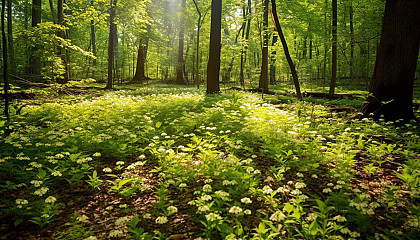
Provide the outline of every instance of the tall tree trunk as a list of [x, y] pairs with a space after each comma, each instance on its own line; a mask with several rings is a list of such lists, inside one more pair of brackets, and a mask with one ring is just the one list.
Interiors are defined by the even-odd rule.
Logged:
[[353, 16], [353, 9], [352, 0], [350, 0], [349, 13], [350, 36], [351, 40], [350, 45], [350, 65], [349, 63], [350, 69], [350, 78], [352, 81], [353, 83], [354, 77], [354, 35]]
[[275, 83], [276, 79], [276, 64], [275, 66], [276, 60], [276, 50], [274, 50], [274, 47], [277, 42], [278, 38], [278, 36], [273, 34], [272, 41], [272, 45], [273, 49], [271, 53], [270, 70], [270, 83], [273, 84]]
[[[246, 19], [248, 18], [247, 22], [246, 27], [245, 42], [245, 46], [242, 50], [241, 53], [241, 57], [240, 76], [240, 82], [243, 89], [244, 87], [244, 82], [245, 84], [244, 77], [244, 64], [246, 61], [246, 54], [247, 54], [249, 34], [251, 25], [251, 19], [249, 16], [249, 15], [251, 11], [251, 0], [249, 0], [247, 1], [248, 5], [247, 11], [245, 14], [245, 7], [243, 8], [244, 25], [245, 23]], [[243, 31], [242, 38], [244, 38], [244, 32]], [[245, 28], [245, 25], [242, 26], [244, 26]]]
[[138, 51], [137, 60], [136, 71], [134, 76], [131, 82], [136, 82], [136, 83], [144, 81], [146, 77], [145, 76], [145, 46], [143, 42], [141, 41], [140, 40]]
[[331, 81], [330, 85], [329, 94], [330, 96], [334, 95], [336, 83], [337, 67], [337, 0], [332, 0], [332, 66], [331, 71], [332, 69], [331, 77]]
[[279, 22], [277, 13], [276, 8], [276, 4], [275, 0], [271, 0], [272, 6], [272, 16], [275, 27], [279, 35], [280, 39], [282, 43], [286, 58], [290, 68], [292, 75], [295, 87], [297, 98], [298, 100], [302, 100], [302, 96], [298, 79], [298, 76], [296, 71], [295, 66], [291, 58], [287, 44]]
[[9, 62], [11, 67], [11, 73], [14, 75], [16, 75], [16, 64], [14, 54], [13, 34], [12, 25], [12, 17], [13, 19], [12, 10], [12, 0], [7, 0], [7, 21], [8, 47]]
[[[9, 108], [9, 98], [8, 91], [9, 87], [8, 76], [8, 65], [7, 46], [7, 42], [5, 26], [5, 16], [6, 0], [2, 0], [1, 21], [2, 42], [3, 56], [3, 73], [4, 87], [5, 105], [4, 112], [6, 119], [7, 123], [6, 124], [8, 125], [10, 121]], [[5, 133], [7, 137], [10, 133], [8, 126]]]
[[387, 0], [386, 3], [382, 31], [373, 74], [369, 89], [370, 94], [367, 99], [367, 103], [362, 107], [363, 116], [368, 117], [378, 118], [382, 117], [387, 120], [410, 119], [414, 117], [413, 110], [413, 91], [415, 72], [419, 52], [420, 40], [420, 1], [416, 0], [395, 1]]
[[199, 45], [200, 37], [201, 19], [202, 15], [195, 0], [193, 0], [193, 2], [196, 8], [197, 12], [199, 16], [197, 22], [197, 27], [196, 52], [196, 83], [197, 89], [199, 89], [200, 83], [199, 66]]
[[115, 21], [116, 10], [115, 9], [117, 2], [117, 0], [110, 0], [111, 5], [110, 8], [110, 15], [109, 19], [110, 27], [109, 35], [108, 50], [108, 71], [107, 84], [105, 88], [106, 89], [113, 89], [114, 69], [115, 45], [116, 32], [117, 28]]
[[325, 4], [324, 19], [324, 28], [325, 26], [324, 33], [324, 49], [323, 68], [323, 86], [325, 86], [327, 76], [326, 72], [327, 68], [327, 60], [328, 48], [327, 39], [329, 40], [328, 28], [327, 21], [328, 2], [328, 1], [329, 0], [325, 0]]
[[268, 41], [269, 43], [268, 34], [268, 10], [269, 0], [264, 0], [263, 11], [263, 42], [262, 55], [261, 72], [259, 86], [263, 91], [268, 91]]
[[183, 73], [184, 65], [184, 56], [183, 58], [184, 52], [184, 28], [185, 30], [184, 22], [186, 6], [186, 0], [182, 0], [181, 3], [181, 8], [180, 12], [181, 12], [179, 31], [179, 41], [178, 56], [177, 73], [177, 77], [175, 83], [178, 84], [185, 84]]
[[[40, 56], [36, 56], [36, 51], [38, 50], [39, 46], [35, 46], [34, 48], [33, 46], [30, 52], [30, 68], [29, 73], [35, 75], [39, 76], [41, 73], [41, 63]], [[40, 22], [41, 24], [41, 9], [42, 5], [41, 4], [42, 0], [33, 0], [32, 3], [32, 28], [37, 27]]]
[[220, 92], [219, 82], [220, 64], [221, 37], [221, 26], [222, 4], [222, 0], [212, 0], [211, 7], [211, 24], [210, 37], [209, 58], [207, 68], [207, 93], [216, 93]]
[[50, 9], [52, 17], [53, 24], [54, 23], [56, 23], [56, 16], [54, 8], [53, 1], [51, 0], [49, 0]]
[[[68, 70], [68, 63], [67, 59], [68, 59], [66, 47], [60, 42], [59, 41], [58, 53], [64, 66], [64, 72], [61, 77], [60, 82], [61, 83], [67, 83], [69, 79]], [[58, 30], [58, 34], [56, 35], [62, 39], [66, 39], [66, 34], [64, 28], [64, 17], [63, 0], [58, 0], [57, 3], [57, 23], [62, 28]]]
[[[97, 64], [96, 55], [97, 57], [96, 48], [96, 42], [95, 27], [95, 23], [93, 18], [91, 21], [91, 34], [92, 52], [94, 57], [93, 62], [92, 77], [95, 78], [95, 72]], [[93, 0], [91, 0], [90, 3], [90, 4], [93, 8], [94, 3]]]

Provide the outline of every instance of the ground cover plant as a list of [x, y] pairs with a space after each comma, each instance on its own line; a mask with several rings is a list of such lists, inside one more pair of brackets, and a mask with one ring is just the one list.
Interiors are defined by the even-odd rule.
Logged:
[[[351, 118], [353, 113], [331, 111], [332, 105], [360, 106], [361, 100], [321, 100], [307, 97], [304, 102], [296, 102], [293, 97], [281, 95], [264, 95], [227, 89], [222, 94], [207, 94], [187, 86], [150, 85], [146, 86], [134, 85], [111, 91], [95, 90], [86, 95], [66, 96], [26, 103], [18, 114], [12, 114], [13, 131], [10, 136], [0, 140], [1, 239], [306, 239], [420, 239], [419, 219], [420, 169], [420, 131], [416, 122], [393, 122]], [[275, 92], [283, 92], [280, 86]]]

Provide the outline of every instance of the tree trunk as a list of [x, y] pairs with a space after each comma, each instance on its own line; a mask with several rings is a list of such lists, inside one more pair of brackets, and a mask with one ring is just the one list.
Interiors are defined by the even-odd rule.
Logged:
[[353, 16], [353, 11], [352, 0], [350, 0], [349, 13], [350, 37], [351, 37], [350, 50], [350, 65], [349, 63], [350, 69], [350, 78], [354, 83], [354, 35]]
[[[248, 47], [247, 43], [249, 38], [249, 34], [251, 25], [251, 18], [248, 17], [250, 12], [251, 12], [251, 0], [248, 0], [247, 2], [248, 4], [247, 13], [245, 13], [245, 7], [243, 8], [244, 25], [245, 23], [246, 19], [248, 18], [247, 22], [245, 38], [245, 46], [242, 50], [241, 53], [241, 57], [240, 76], [240, 82], [243, 89], [244, 87], [244, 64], [246, 61], [246, 56]], [[244, 38], [244, 32], [243, 31], [242, 38]], [[242, 26], [244, 26], [245, 28], [245, 25]]]
[[271, 0], [272, 4], [272, 16], [275, 27], [279, 35], [280, 39], [282, 43], [286, 58], [290, 68], [295, 86], [296, 94], [298, 100], [302, 100], [302, 95], [300, 89], [297, 72], [296, 71], [295, 66], [291, 58], [288, 47], [279, 22], [277, 13], [275, 0]]
[[136, 83], [144, 81], [146, 77], [145, 76], [145, 47], [142, 41], [141, 40], [139, 45], [137, 59], [136, 71], [134, 76], [131, 82], [136, 82]]
[[371, 116], [376, 119], [382, 117], [387, 120], [410, 119], [414, 117], [413, 110], [413, 91], [415, 72], [419, 52], [420, 38], [420, 29], [419, 25], [420, 21], [420, 1], [416, 0], [394, 1], [388, 0], [386, 2], [384, 18], [381, 37], [377, 54], [373, 75], [369, 89], [370, 94], [365, 105], [361, 109], [365, 117]]
[[332, 69], [331, 75], [331, 79], [329, 93], [330, 96], [334, 95], [336, 83], [337, 67], [337, 0], [332, 0], [332, 66], [331, 71]]
[[[95, 72], [97, 64], [96, 55], [97, 57], [96, 48], [96, 42], [95, 27], [95, 23], [93, 19], [91, 21], [91, 34], [92, 52], [94, 57], [93, 62], [92, 77], [95, 78]], [[93, 8], [94, 3], [93, 0], [91, 0], [90, 3]]]
[[12, 25], [12, 17], [13, 19], [12, 12], [12, 0], [7, 0], [7, 21], [8, 47], [9, 62], [11, 67], [11, 73], [14, 75], [16, 75], [16, 64], [14, 54], [13, 34]]
[[183, 59], [184, 51], [184, 22], [186, 6], [186, 0], [182, 0], [181, 3], [180, 17], [179, 36], [178, 60], [177, 69], [177, 75], [176, 79], [175, 84], [185, 84], [183, 73], [184, 65], [184, 57]]
[[211, 7], [211, 24], [210, 37], [209, 58], [207, 68], [207, 93], [216, 93], [220, 92], [219, 82], [220, 64], [221, 37], [221, 22], [222, 4], [222, 0], [212, 0]]
[[263, 91], [268, 91], [268, 40], [268, 10], [269, 0], [264, 0], [263, 11], [263, 42], [262, 55], [261, 72], [259, 86]]
[[[68, 64], [67, 60], [68, 58], [67, 53], [66, 46], [63, 47], [61, 42], [59, 42], [58, 53], [64, 66], [64, 72], [61, 76], [60, 83], [67, 83], [69, 79], [68, 68]], [[64, 28], [64, 17], [63, 0], [58, 0], [57, 3], [57, 24], [61, 26], [61, 30], [60, 28], [57, 33], [58, 37], [63, 38], [61, 39], [66, 39], [66, 34]]]
[[51, 0], [49, 0], [50, 9], [52, 17], [53, 24], [54, 23], [56, 23], [56, 16], [54, 8], [53, 1]]
[[[2, 0], [1, 21], [2, 44], [3, 54], [3, 73], [4, 87], [5, 105], [4, 112], [6, 119], [7, 123], [6, 124], [8, 125], [10, 121], [9, 108], [9, 98], [8, 91], [9, 87], [8, 76], [8, 66], [7, 45], [7, 41], [5, 29], [5, 16], [6, 0]], [[7, 137], [10, 133], [8, 126], [5, 133]]]
[[[271, 54], [270, 69], [270, 83], [273, 84], [275, 83], [276, 79], [276, 64], [275, 66], [276, 60], [276, 50], [272, 50]], [[278, 36], [273, 34], [272, 41], [272, 47], [274, 48], [276, 43], [278, 39]]]
[[[41, 65], [40, 56], [36, 56], [36, 53], [39, 47], [40, 46], [34, 46], [36, 47], [32, 47], [30, 55], [30, 68], [29, 73], [34, 75], [38, 75], [38, 77], [41, 73]], [[32, 3], [32, 28], [37, 27], [40, 22], [41, 24], [41, 0], [33, 0]]]
[[197, 4], [195, 0], [193, 0], [193, 2], [196, 8], [197, 12], [199, 16], [197, 22], [197, 37], [196, 42], [197, 40], [196, 47], [196, 83], [197, 89], [199, 89], [200, 83], [199, 66], [199, 48], [200, 34], [201, 22], [201, 18], [202, 16]]
[[116, 33], [117, 27], [115, 22], [114, 21], [116, 13], [115, 11], [116, 3], [117, 5], [117, 0], [110, 0], [111, 5], [110, 10], [110, 15], [109, 19], [110, 27], [109, 35], [108, 50], [108, 73], [107, 84], [105, 88], [106, 89], [112, 89], [113, 87], [114, 71], [114, 65], [115, 47], [115, 43]]

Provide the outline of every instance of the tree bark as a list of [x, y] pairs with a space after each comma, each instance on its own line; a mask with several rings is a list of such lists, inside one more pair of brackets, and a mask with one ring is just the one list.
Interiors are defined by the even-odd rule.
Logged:
[[222, 0], [212, 0], [211, 7], [211, 24], [210, 37], [209, 58], [207, 68], [207, 92], [208, 94], [220, 92], [219, 80], [220, 66], [220, 61], [221, 39], [221, 22], [222, 4]]
[[272, 45], [273, 49], [271, 53], [270, 70], [270, 83], [273, 84], [275, 83], [276, 79], [276, 64], [275, 66], [276, 60], [276, 50], [274, 50], [275, 45], [276, 45], [278, 38], [278, 36], [273, 34], [272, 41]]
[[332, 69], [331, 75], [331, 79], [329, 93], [330, 96], [334, 95], [336, 83], [337, 67], [337, 0], [332, 0], [332, 66], [331, 71]]
[[195, 0], [193, 0], [193, 2], [196, 8], [197, 12], [199, 16], [197, 22], [197, 37], [196, 42], [197, 40], [196, 47], [196, 83], [197, 89], [199, 89], [200, 83], [199, 66], [199, 48], [200, 34], [201, 22], [201, 18], [202, 16], [197, 4]]
[[416, 0], [395, 1], [387, 0], [386, 4], [381, 37], [379, 45], [372, 79], [369, 88], [370, 95], [367, 99], [367, 103], [362, 107], [363, 116], [368, 117], [370, 116], [376, 119], [382, 117], [387, 120], [410, 119], [414, 117], [413, 110], [413, 91], [415, 72], [419, 52], [420, 38], [420, 1]]
[[[29, 73], [34, 75], [38, 75], [38, 77], [41, 73], [41, 65], [40, 56], [36, 56], [36, 52], [35, 54], [33, 53], [37, 51], [39, 47], [40, 46], [34, 46], [36, 47], [32, 47], [30, 58], [30, 68]], [[37, 27], [40, 22], [41, 24], [41, 9], [42, 5], [41, 4], [42, 0], [33, 0], [32, 3], [32, 28]]]
[[354, 35], [353, 16], [353, 9], [352, 0], [350, 0], [349, 13], [350, 37], [351, 37], [350, 50], [350, 65], [349, 63], [350, 69], [350, 78], [352, 81], [353, 83], [354, 77]]
[[12, 23], [13, 22], [12, 17], [13, 19], [12, 10], [12, 0], [7, 0], [7, 24], [8, 44], [8, 51], [9, 61], [11, 69], [10, 70], [13, 75], [16, 75], [16, 64], [14, 54], [14, 49]]
[[[68, 59], [67, 53], [66, 46], [62, 46], [62, 42], [59, 42], [58, 53], [64, 66], [64, 72], [61, 76], [60, 83], [67, 83], [69, 79], [68, 68], [68, 63], [67, 59]], [[62, 39], [66, 39], [66, 34], [64, 28], [64, 17], [63, 0], [58, 0], [57, 3], [57, 24], [60, 25], [61, 29], [59, 29], [57, 33], [58, 37]]]
[[[93, 18], [91, 21], [91, 34], [92, 52], [94, 57], [93, 62], [92, 77], [95, 78], [95, 72], [97, 64], [96, 55], [97, 57], [96, 48], [96, 42], [95, 27], [95, 23]], [[94, 2], [95, 1], [91, 0], [90, 3], [92, 7], [94, 6]]]
[[269, 0], [264, 0], [263, 11], [263, 42], [262, 55], [261, 72], [259, 86], [263, 91], [268, 91], [268, 10]]
[[295, 66], [291, 58], [287, 44], [279, 22], [277, 13], [275, 0], [271, 0], [272, 6], [272, 16], [275, 27], [279, 35], [280, 39], [282, 43], [286, 58], [290, 68], [295, 86], [296, 94], [298, 100], [302, 100], [302, 96], [298, 79], [298, 76], [296, 71]]
[[[5, 124], [9, 124], [10, 120], [9, 109], [9, 98], [8, 91], [9, 87], [8, 74], [8, 64], [7, 45], [7, 41], [5, 27], [5, 16], [6, 0], [2, 0], [1, 21], [2, 44], [3, 62], [3, 73], [4, 87], [5, 105], [4, 112], [6, 119], [7, 123]], [[5, 134], [6, 136], [10, 134], [8, 127], [7, 128]]]
[[110, 8], [110, 15], [109, 19], [110, 27], [109, 35], [108, 50], [108, 71], [107, 84], [105, 88], [106, 89], [113, 89], [114, 69], [115, 45], [116, 32], [117, 28], [115, 21], [116, 10], [115, 9], [117, 2], [117, 0], [110, 0], [111, 5]]
[[177, 77], [175, 83], [181, 85], [185, 84], [183, 72], [184, 66], [184, 57], [183, 59], [184, 51], [184, 22], [186, 6], [186, 0], [182, 0], [181, 3], [181, 12], [179, 32], [179, 39], [178, 56], [177, 73]]
[[[250, 29], [251, 23], [251, 19], [249, 16], [249, 15], [251, 11], [251, 0], [248, 0], [247, 2], [248, 4], [247, 13], [245, 13], [245, 7], [243, 8], [244, 22], [243, 26], [245, 27], [245, 21], [247, 20], [246, 28], [245, 41], [245, 46], [242, 50], [241, 53], [241, 57], [240, 76], [240, 83], [243, 89], [244, 87], [244, 82], [245, 84], [244, 77], [244, 64], [246, 61], [246, 55], [248, 47], [247, 42], [248, 42]], [[242, 38], [244, 38], [244, 34], [245, 32], [243, 30]]]
[[132, 80], [132, 82], [143, 82], [145, 79], [145, 46], [143, 42], [141, 40], [139, 45], [137, 59], [136, 71], [134, 76]]

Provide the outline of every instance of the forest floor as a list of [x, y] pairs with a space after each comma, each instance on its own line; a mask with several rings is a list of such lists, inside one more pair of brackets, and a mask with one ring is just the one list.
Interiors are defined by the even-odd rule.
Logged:
[[[352, 118], [364, 99], [365, 91], [338, 89], [342, 96], [332, 99], [320, 98], [307, 93], [304, 102], [297, 102], [286, 85], [272, 86], [274, 95], [239, 91], [228, 88], [218, 95], [207, 95], [191, 86], [178, 86], [154, 84], [118, 86], [115, 91], [105, 91], [98, 88], [88, 88], [55, 92], [47, 88], [35, 90], [18, 89], [14, 91], [12, 135], [0, 140], [0, 192], [3, 196], [0, 205], [0, 239], [420, 239], [420, 130], [418, 122], [391, 122]], [[0, 132], [4, 129], [4, 121], [0, 118]], [[415, 115], [419, 118], [420, 112], [417, 107]], [[320, 92], [318, 88], [307, 92]]]

